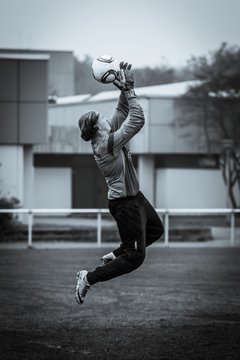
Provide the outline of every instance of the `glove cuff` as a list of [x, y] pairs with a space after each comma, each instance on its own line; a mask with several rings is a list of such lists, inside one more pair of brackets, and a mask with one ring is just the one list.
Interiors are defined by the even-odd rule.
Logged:
[[131, 90], [124, 91], [125, 95], [128, 100], [134, 98], [136, 98], [137, 97], [134, 89], [129, 89]]

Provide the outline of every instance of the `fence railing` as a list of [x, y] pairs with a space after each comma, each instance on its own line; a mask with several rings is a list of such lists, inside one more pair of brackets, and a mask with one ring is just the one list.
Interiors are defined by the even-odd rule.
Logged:
[[[33, 227], [33, 219], [35, 215], [51, 215], [84, 214], [96, 214], [97, 218], [97, 235], [96, 244], [99, 248], [102, 244], [102, 215], [110, 213], [108, 209], [0, 209], [0, 213], [19, 214], [28, 214], [28, 239], [27, 241], [28, 247], [32, 247], [33, 243], [32, 239]], [[164, 228], [165, 228], [164, 235], [164, 242], [165, 246], [169, 246], [169, 220], [170, 216], [177, 216], [188, 215], [192, 216], [201, 215], [229, 215], [230, 219], [229, 233], [230, 243], [229, 245], [234, 246], [235, 244], [235, 216], [238, 212], [240, 215], [240, 209], [173, 209], [157, 209], [156, 210], [158, 214], [163, 216]]]

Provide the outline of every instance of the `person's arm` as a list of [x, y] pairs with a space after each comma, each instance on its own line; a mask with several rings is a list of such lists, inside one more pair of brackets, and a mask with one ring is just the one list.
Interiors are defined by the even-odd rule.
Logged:
[[124, 91], [121, 91], [118, 102], [117, 106], [113, 114], [111, 119], [112, 131], [114, 132], [119, 129], [122, 124], [126, 119], [128, 115], [129, 111], [129, 107], [128, 102], [125, 95]]
[[109, 136], [109, 148], [111, 153], [117, 152], [125, 145], [126, 145], [131, 138], [138, 133], [143, 126], [145, 121], [143, 111], [141, 105], [138, 103], [134, 89], [134, 78], [131, 69], [132, 65], [127, 63], [121, 62], [119, 66], [120, 70], [117, 78], [114, 83], [121, 91], [122, 95], [119, 100], [122, 101], [123, 116], [120, 118], [123, 119], [126, 114], [126, 104], [128, 104], [129, 110], [129, 116], [126, 120], [122, 121], [121, 125], [118, 129], [114, 128], [113, 129], [114, 132]]
[[137, 100], [136, 97], [131, 97], [128, 99], [129, 109], [129, 118], [125, 121], [122, 124], [118, 130], [113, 133], [113, 143], [112, 147], [113, 149], [113, 153], [115, 153], [119, 151], [125, 145], [129, 142], [129, 140], [139, 132], [143, 126], [145, 122], [144, 114], [141, 106]]

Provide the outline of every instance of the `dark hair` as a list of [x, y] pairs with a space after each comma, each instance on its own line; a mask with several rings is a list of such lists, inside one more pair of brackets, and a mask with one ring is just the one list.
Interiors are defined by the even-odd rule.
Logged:
[[81, 116], [78, 122], [79, 127], [81, 131], [81, 137], [83, 140], [88, 141], [92, 139], [98, 129], [98, 127], [96, 124], [99, 117], [99, 113], [95, 111], [90, 111], [85, 114]]

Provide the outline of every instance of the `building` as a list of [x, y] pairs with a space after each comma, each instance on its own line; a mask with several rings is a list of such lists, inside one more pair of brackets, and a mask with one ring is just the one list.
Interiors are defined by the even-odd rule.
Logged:
[[40, 54], [48, 56], [48, 95], [56, 95], [59, 97], [73, 95], [75, 95], [75, 85], [74, 70], [75, 72], [74, 56], [72, 51], [63, 51], [41, 50], [33, 50], [23, 49], [25, 50], [17, 49], [6, 49], [0, 48], [0, 54], [23, 55], [35, 55]]
[[[181, 97], [194, 82], [183, 82], [172, 84], [145, 87], [135, 89], [144, 111], [146, 119], [144, 128], [131, 140], [130, 147], [139, 176], [141, 189], [155, 206], [159, 208], [219, 208], [226, 207], [227, 198], [225, 187], [218, 164], [218, 153], [209, 155], [207, 149], [202, 129], [193, 124], [187, 125], [183, 121], [185, 116], [186, 100]], [[34, 163], [36, 176], [35, 189], [36, 198], [35, 207], [66, 208], [71, 207], [84, 208], [107, 207], [106, 194], [106, 184], [95, 163], [92, 154], [90, 144], [84, 142], [79, 138], [78, 119], [84, 112], [95, 109], [107, 116], [111, 115], [116, 105], [119, 91], [104, 91], [94, 96], [87, 95], [77, 99], [73, 97], [58, 100], [56, 104], [49, 105], [48, 116], [48, 143], [34, 147]]]
[[0, 186], [0, 197], [15, 197], [20, 200], [21, 206], [30, 208], [34, 207], [34, 186], [33, 145], [47, 142], [47, 114], [48, 108], [47, 97], [48, 75], [48, 66], [49, 56], [41, 53], [29, 54], [17, 53], [7, 53], [1, 52], [0, 55]]

